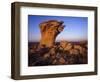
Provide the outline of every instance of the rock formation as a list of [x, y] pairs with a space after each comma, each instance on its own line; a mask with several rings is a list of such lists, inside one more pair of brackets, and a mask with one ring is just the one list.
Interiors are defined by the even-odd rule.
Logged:
[[63, 21], [52, 20], [48, 20], [50, 21], [47, 21], [40, 23], [39, 27], [40, 26], [41, 35], [40, 46], [40, 47], [44, 45], [47, 47], [52, 47], [54, 44], [56, 38], [58, 34], [62, 31], [63, 31], [64, 28]]
[[[52, 47], [41, 46], [41, 48], [39, 49], [35, 49], [35, 47], [29, 48], [29, 54], [28, 52], [29, 56], [29, 61], [28, 65], [31, 66], [44, 66], [48, 65], [46, 66], [51, 65], [61, 65], [76, 64], [87, 64], [88, 60], [87, 50], [88, 48], [84, 45], [87, 45], [87, 44], [86, 42], [83, 46], [83, 44], [70, 42], [66, 41], [61, 41], [60, 43], [52, 45], [54, 46]], [[37, 46], [38, 48], [39, 43]]]
[[61, 41], [60, 44], [60, 45], [63, 49], [64, 50], [66, 51], [67, 49], [67, 51], [71, 49], [72, 48], [72, 44], [69, 42], [65, 41]]
[[59, 42], [55, 42], [57, 35], [63, 31], [64, 27], [63, 22], [61, 21], [54, 20], [51, 20], [47, 21], [40, 23], [41, 38], [40, 43], [36, 44], [37, 43], [33, 43], [29, 46], [28, 53], [28, 62], [29, 60], [28, 65], [31, 66], [41, 66], [56, 65], [61, 65], [76, 64], [87, 64], [88, 60], [88, 46], [87, 41], [77, 42], [71, 42], [66, 40], [62, 40]]

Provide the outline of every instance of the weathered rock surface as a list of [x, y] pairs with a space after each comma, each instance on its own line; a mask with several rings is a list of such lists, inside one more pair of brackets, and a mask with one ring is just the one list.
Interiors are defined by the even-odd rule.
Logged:
[[51, 20], [43, 22], [40, 24], [41, 38], [40, 43], [33, 43], [33, 45], [29, 46], [28, 53], [29, 57], [28, 55], [28, 62], [29, 60], [28, 65], [31, 66], [40, 66], [55, 65], [61, 65], [76, 64], [87, 64], [88, 60], [87, 62], [88, 56], [88, 46], [87, 42], [84, 41], [76, 43], [77, 42], [68, 42], [67, 40], [65, 41], [63, 40], [59, 42], [55, 42], [57, 35], [63, 31], [64, 27], [63, 22], [61, 21], [54, 20]]
[[72, 44], [66, 41], [62, 41], [61, 40], [60, 45], [63, 49], [63, 50], [67, 50], [67, 51], [71, 49], [72, 48]]
[[55, 41], [56, 38], [58, 34], [62, 31], [63, 31], [64, 28], [63, 21], [51, 20], [43, 22], [40, 24], [41, 38], [40, 43], [40, 47], [43, 45], [47, 46], [45, 47], [50, 47], [54, 45]]
[[87, 47], [85, 46], [87, 43], [83, 44], [85, 45], [79, 43], [77, 44], [78, 43], [74, 43], [66, 41], [62, 41], [60, 42], [58, 43], [60, 44], [56, 44], [52, 46], [54, 47], [49, 47], [43, 46], [38, 50], [37, 48], [37, 50], [34, 48], [30, 48], [29, 51], [29, 66], [37, 66], [52, 65], [61, 65], [76, 64], [87, 64], [87, 58], [88, 56], [87, 51]]

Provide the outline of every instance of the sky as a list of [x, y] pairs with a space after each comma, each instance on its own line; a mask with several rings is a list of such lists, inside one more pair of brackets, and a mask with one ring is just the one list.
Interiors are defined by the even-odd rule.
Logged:
[[64, 30], [57, 36], [56, 41], [60, 41], [64, 40], [69, 41], [83, 41], [85, 40], [86, 42], [88, 35], [87, 37], [88, 32], [87, 34], [88, 30], [88, 18], [86, 17], [77, 17], [63, 16], [48, 16], [44, 15], [46, 16], [42, 15], [44, 16], [40, 15], [28, 15], [28, 41], [31, 42], [37, 42], [35, 41], [39, 42], [41, 37], [40, 29], [39, 28], [39, 24], [44, 21], [53, 20], [64, 21], [64, 23], [63, 23], [65, 26]]

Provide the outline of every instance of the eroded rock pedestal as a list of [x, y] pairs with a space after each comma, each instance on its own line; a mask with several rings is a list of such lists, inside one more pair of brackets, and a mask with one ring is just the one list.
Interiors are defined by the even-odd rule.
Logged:
[[58, 34], [62, 31], [63, 31], [64, 28], [63, 21], [51, 20], [43, 22], [40, 24], [41, 38], [40, 43], [40, 47], [44, 45], [44, 46], [49, 47], [53, 46], [56, 38]]

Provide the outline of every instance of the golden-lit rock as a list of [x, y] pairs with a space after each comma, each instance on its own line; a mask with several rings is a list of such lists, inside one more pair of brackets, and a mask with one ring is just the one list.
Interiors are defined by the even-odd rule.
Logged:
[[50, 54], [46, 53], [45, 55], [44, 53], [44, 58], [46, 58], [50, 57]]
[[82, 47], [79, 45], [74, 45], [74, 48], [79, 50], [80, 52], [81, 55], [83, 51], [82, 52]]
[[73, 48], [71, 47], [73, 46], [70, 42], [66, 41], [62, 41], [61, 40], [60, 45], [63, 49], [63, 50], [68, 51]]
[[81, 50], [83, 48], [79, 45], [74, 45], [74, 48], [77, 49]]
[[63, 49], [67, 46], [68, 42], [66, 41], [62, 41], [61, 40], [60, 45]]
[[66, 47], [65, 46], [64, 50], [68, 51], [73, 48], [71, 47], [74, 46], [70, 43], [68, 43]]
[[51, 20], [43, 22], [40, 24], [41, 37], [40, 44], [41, 47], [41, 45], [45, 45], [46, 47], [50, 47], [54, 45], [55, 41], [56, 38], [58, 34], [62, 31], [63, 31], [64, 27], [63, 22], [61, 21], [54, 20]]
[[74, 54], [75, 55], [79, 54], [79, 50], [75, 49], [72, 49], [69, 51], [72, 56]]

